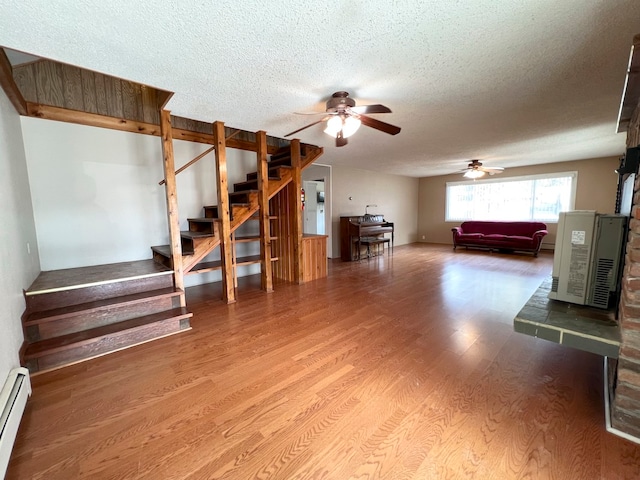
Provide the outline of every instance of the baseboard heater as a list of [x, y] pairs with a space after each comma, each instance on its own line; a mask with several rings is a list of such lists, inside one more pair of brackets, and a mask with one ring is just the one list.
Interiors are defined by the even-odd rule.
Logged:
[[31, 395], [31, 387], [28, 370], [25, 368], [20, 367], [14, 369], [10, 372], [5, 384], [0, 394], [0, 478], [4, 478], [7, 469], [13, 446], [21, 419], [27, 402], [27, 398]]

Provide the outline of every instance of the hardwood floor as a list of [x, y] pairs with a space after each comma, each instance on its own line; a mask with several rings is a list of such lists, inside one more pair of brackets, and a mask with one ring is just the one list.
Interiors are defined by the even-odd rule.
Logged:
[[8, 472], [7, 479], [216, 479], [442, 479], [446, 478], [623, 479], [640, 478], [640, 446], [606, 433], [604, 422], [602, 357], [513, 332], [513, 318], [551, 269], [552, 257], [544, 253], [537, 257], [460, 250], [454, 253], [450, 247], [419, 244], [395, 248], [394, 254], [351, 263], [331, 262], [329, 277], [299, 286], [279, 284], [271, 295], [259, 291], [259, 278], [242, 279], [236, 304], [222, 304], [220, 285], [194, 287], [187, 290], [188, 307], [194, 312], [191, 331], [32, 378], [34, 393], [28, 405]]

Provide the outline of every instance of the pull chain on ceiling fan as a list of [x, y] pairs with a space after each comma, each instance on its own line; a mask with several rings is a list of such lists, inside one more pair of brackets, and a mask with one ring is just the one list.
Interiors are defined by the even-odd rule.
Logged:
[[397, 135], [401, 130], [401, 128], [378, 120], [368, 116], [366, 114], [387, 113], [391, 113], [391, 110], [386, 106], [378, 104], [357, 107], [354, 99], [350, 98], [348, 92], [342, 91], [334, 93], [330, 99], [326, 102], [326, 113], [312, 112], [302, 114], [320, 114], [325, 115], [323, 118], [285, 135], [287, 137], [295, 134], [312, 126], [325, 122], [327, 123], [324, 132], [331, 136], [336, 138], [336, 146], [340, 147], [347, 144], [347, 138], [355, 133], [362, 124], [391, 135]]

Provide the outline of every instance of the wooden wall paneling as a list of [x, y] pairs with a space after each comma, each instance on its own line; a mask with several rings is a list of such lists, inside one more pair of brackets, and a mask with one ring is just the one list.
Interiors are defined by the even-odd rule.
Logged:
[[218, 213], [220, 220], [221, 250], [223, 293], [223, 300], [227, 303], [232, 303], [236, 302], [233, 276], [232, 243], [231, 239], [230, 216], [230, 205], [228, 191], [227, 166], [225, 136], [225, 131], [223, 122], [218, 121], [213, 123], [213, 133], [215, 144], [216, 174], [218, 202]]
[[35, 62], [27, 64], [13, 67], [13, 78], [19, 90], [26, 102], [37, 102], [37, 94], [35, 78]]
[[[97, 73], [95, 73], [94, 78], [97, 113], [101, 115], [107, 116], [109, 115], [107, 103], [107, 89], [106, 80], [105, 76]], [[158, 117], [158, 126], [160, 122]], [[154, 106], [156, 109], [158, 108]]]
[[315, 236], [303, 237], [302, 246], [303, 261], [304, 265], [303, 270], [304, 276], [302, 281], [306, 282], [322, 278], [327, 276], [328, 269], [327, 264], [327, 236], [321, 235], [313, 235]]
[[[163, 109], [160, 113], [160, 126], [162, 133], [163, 167], [164, 165], [166, 199], [170, 238], [170, 245], [172, 256], [172, 262], [174, 273], [174, 282], [176, 288], [184, 291], [184, 277], [178, 207], [178, 203], [173, 146], [171, 127], [170, 112]], [[180, 305], [184, 307], [186, 304], [184, 294], [180, 298]]]
[[158, 123], [158, 109], [154, 107], [158, 104], [158, 99], [157, 90], [153, 88], [142, 85], [141, 84], [142, 105], [142, 121], [146, 123]]
[[120, 80], [113, 77], [105, 76], [104, 80], [107, 106], [107, 114], [113, 117], [122, 118], [123, 116], [122, 88]]
[[35, 63], [37, 98], [38, 103], [60, 107], [64, 107], [64, 97], [62, 81], [63, 77], [60, 64], [46, 60]]
[[279, 239], [274, 243], [274, 255], [278, 257], [278, 261], [274, 265], [274, 274], [276, 278], [290, 282], [294, 282], [293, 265], [293, 237], [291, 233], [291, 221], [289, 197], [292, 190], [291, 184], [289, 184], [271, 199], [270, 205], [271, 213], [276, 217], [272, 222], [273, 230], [271, 234]]
[[269, 182], [268, 173], [267, 154], [266, 131], [258, 131], [256, 135], [257, 151], [258, 194], [259, 212], [260, 246], [261, 270], [261, 288], [267, 292], [273, 292], [273, 281], [271, 255], [271, 241], [269, 201]]
[[143, 121], [142, 108], [142, 97], [140, 85], [127, 81], [121, 81], [123, 105], [123, 118], [130, 119], [139, 121]]
[[293, 282], [297, 284], [302, 283], [303, 279], [303, 275], [302, 248], [301, 244], [302, 240], [302, 210], [301, 191], [302, 187], [301, 170], [301, 154], [300, 141], [297, 139], [292, 139], [290, 146], [291, 151], [292, 181], [291, 183], [292, 189], [289, 196], [289, 203], [291, 227], [291, 233], [293, 245], [292, 257], [293, 277]]
[[95, 74], [91, 71], [82, 69], [81, 73], [82, 95], [83, 99], [84, 111], [90, 113], [97, 114], [99, 113], [96, 92]]
[[17, 112], [22, 115], [25, 115], [27, 110], [26, 102], [15, 81], [13, 74], [13, 69], [3, 49], [0, 47], [0, 86], [4, 91]]
[[64, 107], [72, 110], [85, 111], [84, 106], [82, 75], [82, 70], [79, 68], [71, 65], [61, 64], [62, 78], [63, 83]]

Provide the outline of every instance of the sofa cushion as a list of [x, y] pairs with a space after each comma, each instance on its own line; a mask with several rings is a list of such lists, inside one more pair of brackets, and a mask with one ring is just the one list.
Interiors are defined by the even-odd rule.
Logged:
[[483, 237], [484, 235], [481, 233], [463, 233], [458, 235], [458, 238], [462, 240], [465, 239], [467, 240], [472, 239], [478, 239]]

